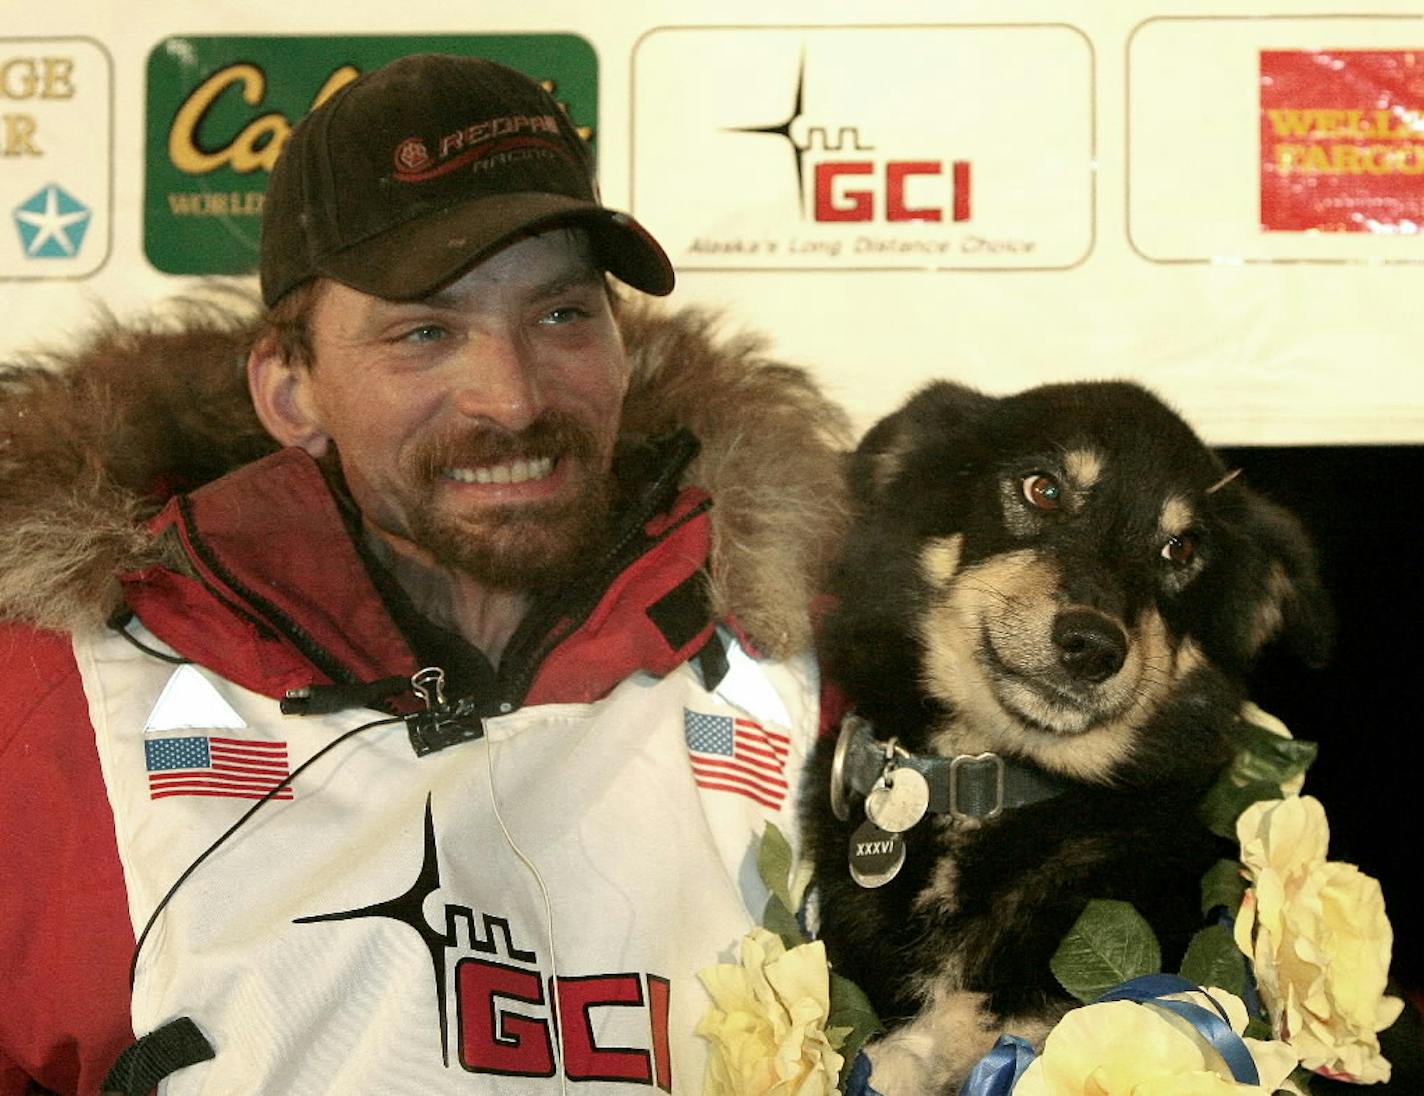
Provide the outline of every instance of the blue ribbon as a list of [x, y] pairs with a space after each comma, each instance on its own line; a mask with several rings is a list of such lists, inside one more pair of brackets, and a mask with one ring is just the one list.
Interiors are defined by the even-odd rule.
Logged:
[[1186, 1019], [1223, 1059], [1237, 1082], [1250, 1085], [1260, 1085], [1258, 1070], [1244, 1042], [1230, 1027], [1225, 1012], [1215, 1000], [1208, 997], [1215, 1012], [1193, 1003], [1163, 999], [1169, 994], [1200, 991], [1201, 987], [1179, 976], [1164, 974], [1154, 974], [1132, 979], [1108, 991], [1098, 998], [1098, 1002], [1126, 1000], [1142, 1003], [1150, 1002]]
[[970, 1072], [960, 1090], [959, 1096], [1009, 1096], [1017, 1082], [1035, 1058], [1035, 1053], [1029, 1043], [1017, 1036], [1002, 1035], [992, 1049], [979, 1060]]
[[[1094, 1003], [1124, 1000], [1141, 1004], [1150, 1003], [1170, 1011], [1186, 1020], [1220, 1055], [1239, 1084], [1260, 1085], [1258, 1070], [1244, 1042], [1231, 1028], [1225, 1010], [1208, 995], [1213, 1011], [1191, 1002], [1164, 999], [1169, 995], [1201, 991], [1201, 987], [1180, 976], [1165, 974], [1152, 974], [1129, 980], [1105, 992]], [[959, 1096], [1008, 1096], [1036, 1056], [1032, 1047], [1018, 1036], [1004, 1035], [973, 1068], [959, 1091]]]
[[882, 1096], [869, 1083], [872, 1067], [869, 1059], [863, 1051], [857, 1055], [844, 1088], [844, 1096]]

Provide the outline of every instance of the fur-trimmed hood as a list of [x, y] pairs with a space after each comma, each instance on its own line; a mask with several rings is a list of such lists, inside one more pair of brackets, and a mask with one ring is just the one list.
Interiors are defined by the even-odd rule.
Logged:
[[[95, 628], [121, 606], [119, 576], [162, 562], [163, 547], [142, 524], [176, 491], [191, 490], [278, 448], [257, 420], [246, 390], [245, 362], [258, 310], [246, 292], [223, 287], [209, 296], [172, 303], [136, 324], [105, 317], [74, 350], [40, 352], [0, 370], [0, 617], [69, 632]], [[786, 655], [810, 643], [809, 604], [820, 588], [846, 519], [841, 458], [851, 439], [846, 419], [801, 370], [766, 359], [764, 340], [751, 336], [721, 337], [715, 317], [700, 311], [669, 312], [640, 303], [623, 307], [619, 318], [633, 370], [622, 423], [626, 434], [656, 434], [683, 425], [703, 443], [686, 479], [712, 493], [712, 598], [716, 613], [733, 615], [767, 654]]]

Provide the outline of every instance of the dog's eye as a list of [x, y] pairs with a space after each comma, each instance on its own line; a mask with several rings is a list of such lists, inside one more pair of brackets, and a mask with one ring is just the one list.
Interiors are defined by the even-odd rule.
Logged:
[[1164, 545], [1161, 552], [1163, 558], [1178, 566], [1186, 566], [1194, 557], [1197, 546], [1197, 538], [1193, 533], [1185, 532], [1179, 535], [1171, 536]]
[[1056, 479], [1046, 473], [1036, 472], [1025, 477], [1021, 484], [1024, 497], [1030, 504], [1039, 509], [1047, 511], [1058, 510], [1062, 501], [1062, 489]]

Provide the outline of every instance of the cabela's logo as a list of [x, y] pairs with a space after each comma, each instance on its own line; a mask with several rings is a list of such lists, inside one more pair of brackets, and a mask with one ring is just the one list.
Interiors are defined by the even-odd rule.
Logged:
[[[218, 70], [196, 87], [176, 111], [168, 134], [168, 156], [174, 167], [190, 175], [202, 175], [226, 167], [240, 174], [271, 170], [294, 123], [278, 111], [264, 112], [235, 131], [212, 141], [210, 120], [223, 97], [232, 91], [249, 107], [259, 107], [266, 97], [267, 75], [253, 63], [235, 63]], [[343, 65], [334, 70], [323, 82], [309, 105], [313, 109], [360, 74], [353, 66]], [[205, 138], [199, 134], [206, 126], [210, 134]]]
[[786, 142], [792, 155], [796, 192], [802, 218], [821, 223], [850, 222], [966, 222], [972, 219], [971, 161], [892, 154], [879, 154], [875, 145], [864, 144], [860, 126], [849, 124], [809, 124], [804, 111], [806, 71], [804, 52], [798, 69], [791, 112], [784, 121], [766, 125], [729, 127], [730, 132], [778, 137]]

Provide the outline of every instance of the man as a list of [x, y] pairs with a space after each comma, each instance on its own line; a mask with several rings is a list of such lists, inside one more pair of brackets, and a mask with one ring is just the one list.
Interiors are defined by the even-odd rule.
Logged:
[[[769, 821], [795, 839], [795, 785], [820, 716], [817, 678], [806, 656], [807, 606], [842, 516], [837, 462], [845, 424], [799, 372], [761, 361], [753, 344], [716, 345], [705, 321], [617, 305], [606, 274], [656, 295], [673, 286], [667, 257], [638, 224], [598, 203], [585, 148], [557, 105], [529, 79], [482, 60], [422, 55], [397, 61], [346, 86], [294, 130], [268, 187], [260, 265], [265, 313], [256, 326], [202, 304], [147, 329], [106, 329], [56, 370], [12, 370], [0, 401], [0, 840], [6, 879], [0, 902], [0, 1093], [147, 1091], [165, 1077], [165, 1093], [502, 1093], [700, 1088], [706, 1047], [693, 1031], [709, 1003], [695, 972], [728, 956], [762, 911], [753, 853]], [[246, 387], [231, 366], [246, 346]]]

